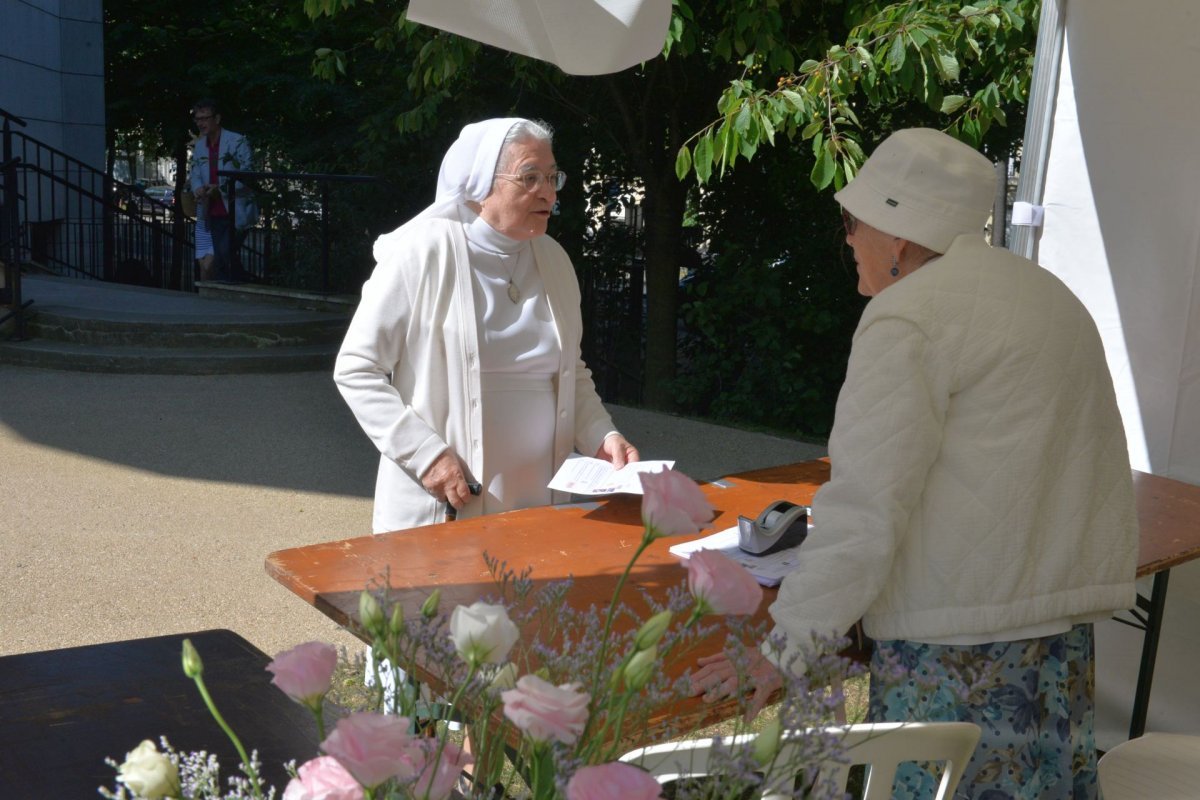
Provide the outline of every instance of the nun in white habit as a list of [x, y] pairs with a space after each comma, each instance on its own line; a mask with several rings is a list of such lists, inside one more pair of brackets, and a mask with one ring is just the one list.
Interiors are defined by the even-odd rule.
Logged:
[[[566, 178], [554, 160], [550, 129], [543, 123], [510, 117], [467, 124], [442, 160], [435, 202], [402, 227], [376, 240], [376, 264], [338, 355], [333, 378], [359, 422], [381, 453], [375, 495], [373, 529], [376, 534], [443, 521], [452, 507], [461, 518], [563, 501], [546, 487], [553, 474], [573, 450], [607, 460], [619, 467], [638, 458], [637, 450], [617, 431], [602, 405], [579, 351], [582, 328], [579, 287], [568, 255], [546, 232], [553, 205]], [[478, 497], [470, 493], [469, 482], [482, 486]]]

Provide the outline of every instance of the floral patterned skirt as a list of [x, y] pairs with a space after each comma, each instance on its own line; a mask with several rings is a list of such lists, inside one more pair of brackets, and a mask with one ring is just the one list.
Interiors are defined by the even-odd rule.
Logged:
[[[876, 642], [872, 658], [868, 716], [871, 721], [971, 721], [982, 727], [982, 738], [953, 797], [989, 800], [1008, 798], [1095, 800], [1097, 793], [1094, 730], [1094, 649], [1092, 624], [1084, 624], [1057, 636], [969, 646], [935, 645], [898, 640]], [[898, 770], [893, 797], [908, 800], [933, 798], [937, 785], [930, 773], [910, 762]]]

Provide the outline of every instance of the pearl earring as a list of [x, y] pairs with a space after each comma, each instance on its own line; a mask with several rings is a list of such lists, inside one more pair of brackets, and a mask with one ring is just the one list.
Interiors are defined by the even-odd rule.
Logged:
[[893, 254], [891, 261], [891, 266], [890, 273], [893, 277], [898, 276], [900, 272], [897, 259]]

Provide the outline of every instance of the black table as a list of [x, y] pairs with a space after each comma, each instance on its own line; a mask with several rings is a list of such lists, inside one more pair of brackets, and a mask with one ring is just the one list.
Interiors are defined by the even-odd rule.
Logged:
[[238, 757], [235, 748], [207, 710], [192, 679], [184, 675], [181, 665], [182, 640], [190, 638], [203, 659], [205, 681], [216, 705], [248, 752], [257, 749], [266, 780], [282, 790], [288, 778], [282, 764], [294, 758], [299, 764], [317, 755], [317, 727], [309, 712], [270, 684], [271, 674], [264, 670], [270, 658], [232, 631], [215, 630], [0, 657], [0, 798], [96, 798], [99, 785], [112, 787], [117, 773], [103, 762], [106, 756], [119, 762], [145, 738], [156, 743], [163, 734], [178, 751], [205, 750], [220, 757], [222, 779], [237, 772]]

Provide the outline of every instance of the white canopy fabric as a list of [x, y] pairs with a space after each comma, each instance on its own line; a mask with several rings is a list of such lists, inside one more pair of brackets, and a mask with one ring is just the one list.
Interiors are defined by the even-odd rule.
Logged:
[[1136, 469], [1200, 484], [1200, 223], [1200, 86], [1194, 32], [1200, 20], [1200, 4], [1192, 0], [1074, 0], [1065, 6], [1065, 34], [1042, 196], [1045, 209], [1044, 227], [1036, 240], [1035, 260], [1061, 277], [1090, 309], [1102, 332], [1128, 436], [1131, 461]]
[[[1050, 36], [1039, 39], [1038, 70], [1057, 77], [1040, 99], [1031, 97], [1030, 117], [1019, 197], [1045, 206], [1044, 227], [1034, 231], [1032, 257], [1061, 277], [1089, 308], [1101, 330], [1126, 429], [1132, 465], [1136, 469], [1200, 484], [1200, 136], [1200, 85], [1194, 32], [1200, 22], [1200, 4], [1193, 0], [1044, 0], [1042, 25], [1063, 24], [1061, 53]], [[1200, 560], [1173, 568], [1146, 729], [1200, 734], [1200, 694], [1195, 681], [1195, 665], [1200, 658]], [[1099, 747], [1107, 749], [1126, 739], [1142, 640], [1141, 632], [1114, 622], [1097, 623], [1096, 732]], [[1048, 115], [1048, 126], [1034, 118]]]
[[593, 75], [617, 72], [657, 56], [664, 47], [671, 10], [671, 0], [411, 0], [407, 15], [409, 20], [434, 27], [517, 53], [553, 63], [569, 74]]

